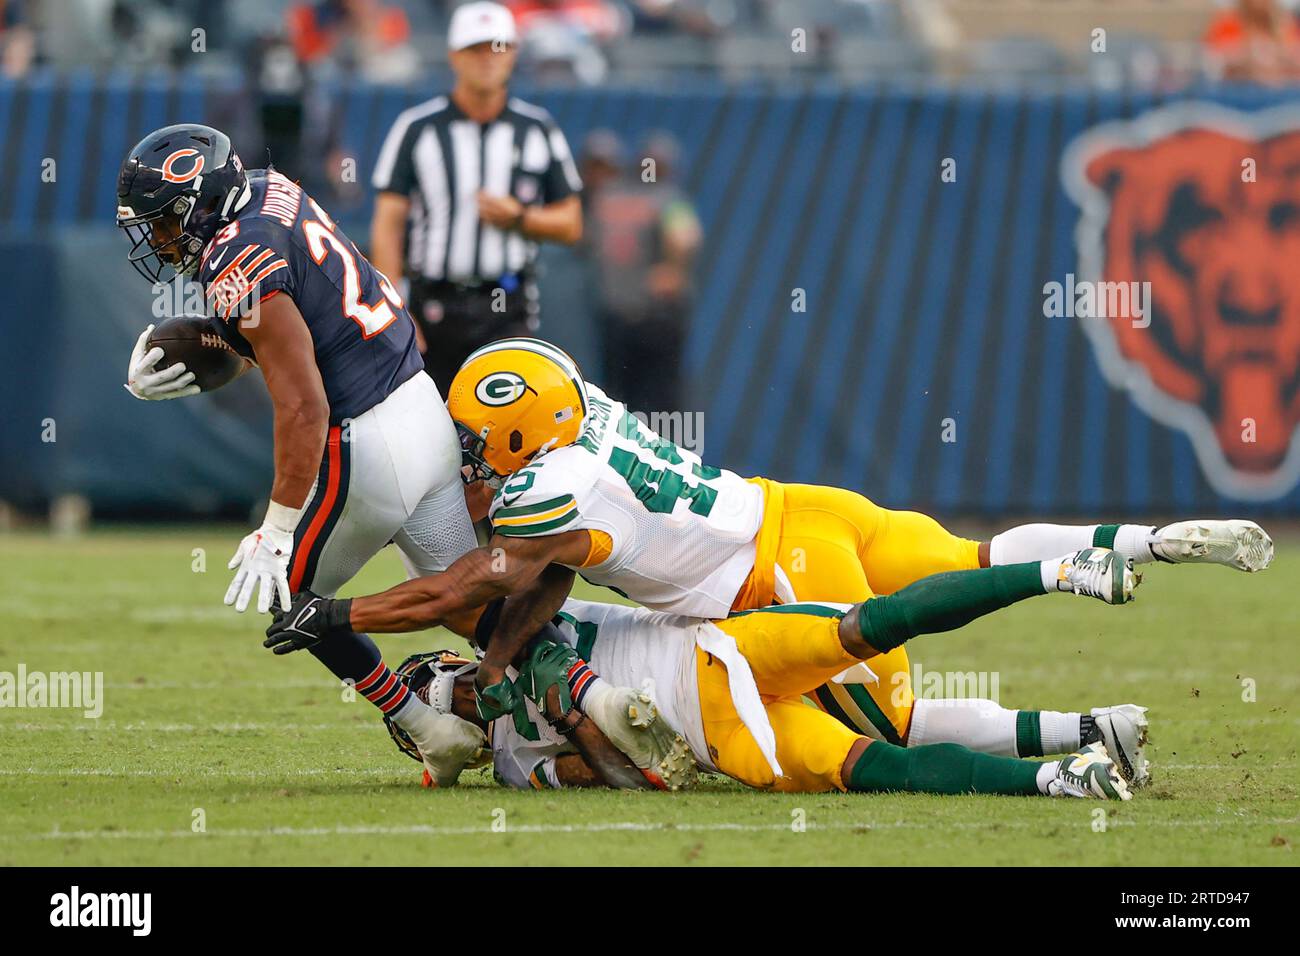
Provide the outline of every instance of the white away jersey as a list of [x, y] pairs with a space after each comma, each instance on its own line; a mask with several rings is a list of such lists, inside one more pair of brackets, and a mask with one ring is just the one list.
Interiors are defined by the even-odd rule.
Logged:
[[[519, 789], [544, 789], [560, 787], [555, 770], [555, 759], [562, 754], [577, 753], [576, 749], [550, 727], [531, 700], [526, 700], [525, 704], [530, 723], [521, 730], [516, 726], [513, 715], [491, 721], [490, 736], [493, 752], [494, 777], [499, 784]], [[519, 676], [512, 668], [507, 672], [513, 680]]]
[[704, 465], [697, 455], [660, 437], [619, 403], [588, 384], [588, 414], [576, 443], [548, 452], [512, 476], [495, 495], [490, 512], [494, 533], [510, 536], [536, 536], [579, 530], [602, 532], [610, 538], [611, 552], [604, 562], [578, 570], [592, 583], [610, 587], [649, 608], [705, 618], [725, 618], [754, 565], [756, 536], [763, 518], [764, 498], [761, 488], [733, 473]]
[[[653, 682], [652, 696], [663, 720], [686, 739], [702, 768], [712, 769], [704, 736], [699, 704], [695, 652], [698, 630], [706, 621], [631, 607], [567, 599], [555, 621], [565, 642], [573, 646], [595, 673], [613, 685], [640, 689], [647, 679]], [[554, 777], [554, 757], [577, 751], [549, 727], [529, 702], [528, 712], [535, 726], [521, 735], [510, 716], [492, 722], [494, 768], [498, 782], [519, 788], [544, 788], [558, 785]]]

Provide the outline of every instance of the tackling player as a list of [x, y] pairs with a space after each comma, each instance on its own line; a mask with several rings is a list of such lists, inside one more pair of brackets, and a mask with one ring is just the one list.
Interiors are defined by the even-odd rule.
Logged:
[[[526, 695], [513, 714], [488, 723], [476, 711], [472, 688], [474, 662], [441, 654], [415, 655], [398, 669], [438, 710], [474, 723], [490, 737], [496, 779], [509, 786], [534, 789], [602, 785], [602, 778], [563, 733], [600, 680], [653, 687], [663, 720], [685, 737], [698, 764], [756, 788], [783, 792], [866, 791], [964, 792], [1129, 799], [1127, 782], [1114, 764], [1120, 753], [1136, 764], [1145, 761], [1134, 741], [1123, 741], [1127, 751], [1095, 734], [1062, 759], [1040, 762], [979, 753], [952, 743], [904, 748], [858, 734], [827, 714], [804, 704], [802, 697], [859, 660], [915, 635], [953, 629], [1005, 605], [1054, 590], [1055, 575], [1034, 563], [937, 575], [857, 606], [802, 603], [762, 609], [713, 622], [623, 606], [566, 599], [548, 639], [534, 641], [516, 676]], [[401, 733], [389, 726], [398, 745], [409, 754], [412, 749]], [[1076, 560], [1070, 555], [1051, 564]]]
[[[481, 707], [489, 717], [510, 712], [515, 699], [504, 669], [538, 628], [553, 616], [563, 596], [538, 594], [539, 574], [552, 564], [578, 571], [594, 584], [612, 587], [646, 607], [705, 618], [794, 601], [856, 602], [895, 591], [930, 574], [1035, 561], [1095, 546], [1114, 549], [1128, 564], [1158, 560], [1220, 563], [1252, 571], [1268, 566], [1273, 543], [1256, 523], [1245, 521], [1184, 521], [1159, 529], [1138, 525], [1024, 525], [982, 542], [956, 537], [927, 515], [883, 509], [856, 492], [748, 478], [704, 464], [698, 456], [660, 437], [619, 403], [585, 381], [569, 356], [545, 341], [516, 338], [492, 343], [471, 355], [451, 385], [447, 402], [475, 477], [499, 486], [489, 506], [494, 535], [486, 548], [469, 553], [445, 574], [416, 580], [351, 604], [352, 624], [378, 631], [414, 631], [505, 594], [513, 594], [477, 675]], [[820, 705], [866, 735], [896, 743], [956, 742], [995, 752], [1031, 755], [1078, 743], [1093, 719], [1112, 733], [1141, 734], [1145, 720], [1138, 711], [1070, 715], [1025, 727], [1015, 719], [975, 720], [971, 708], [988, 711], [987, 702], [915, 701], [903, 647], [867, 663], [880, 680], [829, 682], [814, 695]], [[1090, 558], [1063, 568], [1059, 588], [1089, 594], [1102, 552], [1089, 551]]]
[[[265, 520], [241, 541], [229, 567], [235, 571], [224, 602], [242, 613], [258, 589], [257, 609], [266, 612], [275, 596], [287, 608], [292, 590], [311, 589], [331, 595], [389, 542], [396, 542], [412, 575], [441, 571], [476, 544], [460, 481], [460, 451], [452, 423], [415, 347], [414, 326], [398, 294], [310, 196], [274, 169], [246, 171], [225, 134], [209, 127], [184, 123], [154, 131], [132, 148], [119, 170], [117, 223], [134, 242], [128, 260], [154, 284], [196, 275], [221, 335], [239, 354], [260, 366], [273, 405], [275, 475]], [[409, 732], [425, 753], [440, 753], [456, 744], [464, 729], [431, 710], [392, 675], [367, 635], [346, 631], [312, 648], [313, 655]], [[157, 371], [162, 349], [144, 349], [151, 327], [141, 334], [130, 363], [127, 387], [138, 399], [182, 398], [199, 390], [182, 363]]]

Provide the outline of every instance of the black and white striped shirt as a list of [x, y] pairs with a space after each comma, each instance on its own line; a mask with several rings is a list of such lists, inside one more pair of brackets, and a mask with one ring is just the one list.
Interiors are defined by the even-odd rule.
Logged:
[[536, 257], [537, 245], [516, 232], [502, 230], [480, 222], [475, 194], [480, 190], [497, 196], [511, 195], [526, 205], [556, 203], [583, 188], [566, 139], [547, 111], [511, 97], [501, 115], [485, 125], [469, 119], [447, 96], [440, 96], [400, 114], [381, 148], [372, 181], [377, 190], [401, 194], [411, 200], [407, 237], [407, 262], [410, 276], [464, 282], [495, 281], [505, 275], [523, 273]]

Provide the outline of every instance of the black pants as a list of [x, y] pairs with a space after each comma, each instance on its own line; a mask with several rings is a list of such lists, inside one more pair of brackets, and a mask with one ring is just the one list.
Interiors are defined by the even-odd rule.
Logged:
[[634, 412], [683, 411], [682, 363], [687, 328], [685, 309], [664, 307], [653, 317], [639, 317], [635, 319], [610, 311], [604, 313], [604, 332], [606, 347], [606, 377], [610, 393]]
[[445, 400], [452, 380], [468, 355], [481, 346], [501, 338], [535, 335], [539, 326], [535, 287], [528, 283], [513, 291], [506, 292], [491, 285], [468, 288], [447, 282], [414, 280], [411, 286], [410, 311], [421, 330], [426, 344], [425, 369], [434, 380]]

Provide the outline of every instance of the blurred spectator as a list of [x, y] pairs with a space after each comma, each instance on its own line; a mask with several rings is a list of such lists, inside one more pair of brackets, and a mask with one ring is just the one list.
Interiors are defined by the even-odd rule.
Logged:
[[1212, 21], [1203, 39], [1212, 69], [1225, 79], [1270, 84], [1286, 83], [1300, 79], [1300, 26], [1293, 15], [1281, 7], [1277, 0], [1238, 0], [1234, 8], [1220, 12]]
[[627, 27], [620, 8], [607, 0], [511, 0], [506, 5], [514, 16], [523, 42], [527, 44], [533, 31], [558, 25], [570, 30], [587, 35], [601, 42], [606, 42], [625, 32]]
[[341, 146], [342, 104], [316, 73], [299, 63], [292, 48], [279, 39], [264, 42], [252, 87], [258, 91], [258, 115], [264, 149], [275, 167], [300, 184], [314, 197], [328, 204], [334, 213], [359, 208], [364, 199], [364, 187], [354, 177], [343, 177], [344, 157]]
[[594, 86], [604, 80], [609, 68], [602, 46], [627, 32], [630, 24], [622, 8], [607, 0], [510, 0], [507, 5], [515, 15], [522, 43], [521, 58], [530, 73], [540, 81], [576, 81]]
[[419, 72], [419, 60], [408, 42], [411, 28], [401, 7], [383, 5], [377, 0], [316, 0], [316, 2], [296, 4], [288, 10], [287, 21], [290, 39], [300, 62], [311, 67], [328, 60], [350, 72], [354, 71], [370, 81], [396, 83], [408, 81]]
[[693, 204], [673, 180], [679, 151], [676, 140], [668, 133], [656, 132], [647, 137], [635, 171], [603, 186], [591, 203], [592, 252], [598, 275], [601, 323], [606, 345], [605, 369], [612, 393], [637, 412], [682, 410], [681, 363], [694, 293], [692, 267], [703, 236]]
[[633, 33], [640, 34], [685, 33], [700, 36], [712, 36], [736, 18], [733, 4], [710, 2], [694, 2], [690, 0], [628, 0], [633, 19]]
[[24, 16], [24, 3], [20, 0], [0, 0], [0, 72], [7, 77], [19, 77], [26, 73], [32, 65], [35, 54], [35, 36]]
[[606, 128], [598, 128], [589, 133], [582, 144], [579, 167], [584, 184], [585, 213], [590, 216], [593, 203], [606, 186], [616, 181], [623, 175], [626, 158], [625, 146], [616, 133]]

